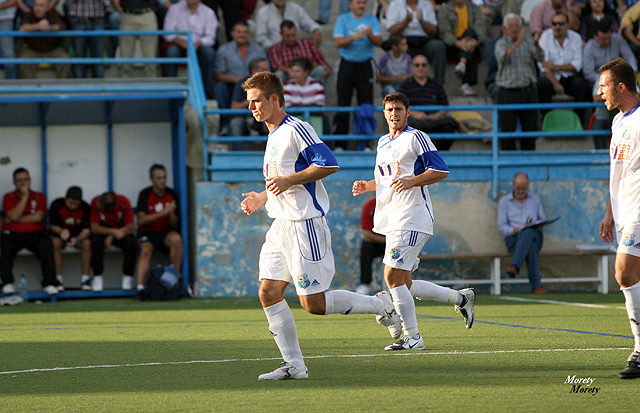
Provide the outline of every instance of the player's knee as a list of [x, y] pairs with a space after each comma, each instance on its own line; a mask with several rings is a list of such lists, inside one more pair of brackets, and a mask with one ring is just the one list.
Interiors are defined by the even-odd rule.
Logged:
[[314, 302], [302, 302], [301, 304], [304, 309], [311, 314], [318, 315], [324, 315], [326, 312], [326, 308], [325, 304]]
[[636, 284], [640, 281], [640, 274], [630, 271], [626, 269], [616, 269], [615, 276], [616, 280], [621, 287], [626, 288], [632, 286]]

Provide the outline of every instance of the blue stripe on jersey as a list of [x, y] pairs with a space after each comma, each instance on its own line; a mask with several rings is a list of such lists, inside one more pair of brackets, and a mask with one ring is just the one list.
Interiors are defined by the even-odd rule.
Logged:
[[312, 261], [320, 261], [320, 254], [319, 243], [317, 237], [313, 220], [310, 219], [306, 221], [307, 228], [310, 250], [311, 248]]
[[321, 142], [314, 144], [307, 147], [301, 151], [295, 165], [295, 173], [305, 169], [312, 164], [324, 167], [337, 167], [338, 165], [336, 158], [326, 144]]
[[429, 208], [429, 203], [428, 205], [427, 198], [425, 192], [425, 190], [426, 186], [423, 186], [419, 189], [421, 190], [421, 194], [425, 204], [425, 206], [428, 212], [432, 222], [434, 222], [434, 218], [432, 212]]
[[313, 145], [317, 143], [315, 138], [311, 134], [302, 123], [302, 121], [289, 115], [285, 115], [284, 123], [294, 128], [294, 129], [300, 136], [307, 145]]
[[314, 181], [315, 182], [310, 182], [303, 185], [308, 192], [312, 199], [314, 207], [320, 212], [322, 216], [325, 216], [325, 212], [318, 202], [316, 194], [316, 182]]

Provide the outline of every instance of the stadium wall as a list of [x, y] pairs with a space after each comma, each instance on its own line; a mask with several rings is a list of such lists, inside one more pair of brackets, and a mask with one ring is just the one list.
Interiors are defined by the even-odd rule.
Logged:
[[[243, 214], [239, 206], [244, 192], [261, 190], [263, 183], [257, 181], [244, 183], [200, 182], [196, 184], [197, 220], [196, 270], [197, 294], [202, 297], [229, 297], [258, 296], [258, 256], [266, 233], [272, 221], [262, 209], [251, 216]], [[497, 199], [493, 198], [491, 181], [450, 181], [444, 180], [432, 186], [430, 190], [435, 212], [435, 234], [427, 243], [423, 252], [442, 253], [506, 252], [502, 236], [497, 230]], [[608, 181], [602, 179], [532, 180], [531, 190], [541, 196], [548, 218], [561, 217], [558, 221], [546, 228], [543, 251], [568, 250], [580, 244], [602, 245], [597, 233], [608, 201]], [[332, 288], [354, 289], [359, 284], [359, 248], [361, 241], [360, 218], [362, 207], [373, 193], [354, 198], [351, 193], [352, 181], [328, 180], [325, 184], [331, 198], [331, 209], [327, 217], [332, 233], [332, 245], [336, 263], [336, 272]], [[489, 278], [489, 260], [471, 260], [459, 261], [447, 259], [422, 263], [416, 274], [417, 278], [432, 280], [470, 278]], [[596, 271], [596, 258], [550, 258], [541, 262], [542, 277], [565, 277], [594, 275]], [[595, 291], [595, 284], [565, 285], [554, 285], [550, 289], [585, 291]], [[382, 266], [378, 259], [374, 266], [374, 287], [381, 288]], [[503, 286], [503, 292], [529, 291], [526, 285]], [[500, 196], [511, 189], [511, 181], [499, 181]], [[489, 292], [489, 286], [478, 286], [478, 291]], [[290, 286], [287, 293], [295, 293]], [[501, 265], [509, 265], [506, 259]]]

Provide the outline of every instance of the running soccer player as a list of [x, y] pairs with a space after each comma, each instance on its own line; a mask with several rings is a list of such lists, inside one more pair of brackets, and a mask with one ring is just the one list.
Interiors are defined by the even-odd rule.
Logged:
[[371, 191], [376, 191], [376, 205], [373, 231], [386, 236], [385, 254], [383, 259], [385, 280], [390, 291], [395, 309], [400, 316], [404, 335], [399, 341], [386, 347], [385, 350], [425, 350], [424, 341], [419, 332], [414, 298], [454, 304], [464, 317], [467, 329], [473, 326], [475, 293], [473, 289], [453, 290], [427, 281], [411, 279], [411, 272], [418, 268], [419, 260], [418, 256], [426, 242], [433, 233], [434, 214], [427, 186], [444, 179], [449, 173], [447, 166], [428, 136], [424, 133], [406, 125], [410, 113], [408, 97], [402, 93], [396, 92], [386, 95], [383, 101], [384, 115], [389, 127], [389, 133], [379, 139], [374, 173], [375, 179], [370, 181], [360, 180], [354, 182], [352, 190], [355, 196]]
[[240, 208], [249, 216], [264, 205], [269, 217], [274, 219], [260, 253], [259, 264], [259, 297], [269, 323], [269, 327], [284, 360], [274, 371], [258, 376], [260, 380], [307, 379], [308, 373], [299, 344], [293, 315], [284, 297], [285, 287], [294, 283], [302, 307], [310, 313], [319, 315], [369, 313], [378, 315], [378, 322], [400, 332], [400, 320], [389, 295], [384, 292], [369, 296], [343, 290], [328, 291], [335, 272], [330, 233], [325, 217], [329, 209], [329, 198], [321, 180], [339, 169], [334, 156], [308, 123], [287, 115], [284, 110], [284, 95], [282, 83], [274, 73], [259, 71], [241, 85], [247, 93], [248, 106], [257, 122], [265, 122], [269, 132], [263, 166], [266, 190], [259, 193], [255, 192], [244, 193]]
[[640, 179], [638, 173], [640, 169], [640, 98], [636, 92], [636, 74], [630, 65], [620, 57], [601, 65], [598, 94], [603, 100], [608, 110], [619, 109], [619, 113], [614, 117], [612, 125], [612, 137], [610, 145], [610, 198], [604, 218], [600, 225], [600, 237], [605, 242], [612, 242], [617, 239], [618, 244], [615, 262], [615, 277], [625, 297], [626, 307], [635, 343], [633, 351], [627, 360], [628, 364], [619, 374], [619, 378], [624, 379], [640, 378], [640, 372], [640, 294], [640, 216]]

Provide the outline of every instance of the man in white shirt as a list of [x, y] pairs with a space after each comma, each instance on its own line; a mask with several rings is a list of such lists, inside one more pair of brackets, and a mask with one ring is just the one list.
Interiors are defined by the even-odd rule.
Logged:
[[605, 216], [600, 225], [600, 237], [605, 242], [618, 242], [615, 264], [615, 277], [625, 298], [626, 309], [634, 339], [634, 349], [628, 359], [628, 364], [619, 374], [619, 378], [624, 379], [640, 378], [640, 209], [640, 145], [640, 98], [636, 92], [636, 74], [632, 67], [620, 57], [601, 65], [598, 93], [609, 110], [616, 108], [620, 111], [613, 120], [610, 153], [610, 199]]
[[[591, 96], [587, 81], [580, 74], [583, 64], [583, 55], [582, 38], [577, 32], [570, 30], [568, 25], [569, 19], [565, 13], [561, 12], [555, 15], [552, 20], [552, 28], [542, 32], [538, 44], [545, 54], [544, 63], [539, 63], [539, 67], [542, 73], [538, 82], [539, 103], [551, 103], [553, 95], [571, 95], [576, 102], [587, 102], [591, 100]], [[582, 120], [585, 110], [575, 110]]]
[[306, 11], [303, 6], [286, 0], [274, 0], [270, 3], [262, 7], [255, 13], [256, 27], [255, 38], [257, 42], [266, 49], [282, 41], [281, 28], [281, 24], [283, 20], [289, 20], [293, 22], [298, 30], [308, 32], [315, 43], [320, 45], [322, 38], [322, 29], [320, 25], [312, 19]]

